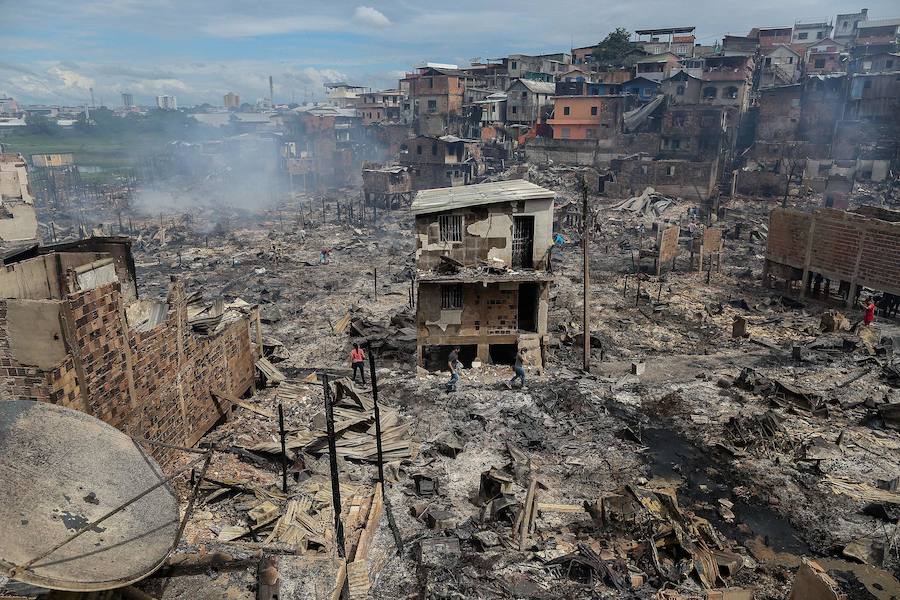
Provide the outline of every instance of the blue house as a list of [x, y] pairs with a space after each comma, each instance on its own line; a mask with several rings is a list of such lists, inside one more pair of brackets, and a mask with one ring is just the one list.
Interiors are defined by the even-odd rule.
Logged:
[[641, 102], [648, 102], [660, 93], [660, 83], [643, 77], [637, 77], [620, 84], [620, 93], [635, 96]]

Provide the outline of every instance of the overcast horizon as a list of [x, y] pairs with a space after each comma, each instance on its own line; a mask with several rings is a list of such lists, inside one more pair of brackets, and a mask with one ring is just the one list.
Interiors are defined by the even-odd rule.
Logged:
[[[454, 5], [396, 0], [364, 3], [340, 1], [306, 7], [282, 0], [258, 3], [253, 11], [235, 0], [156, 0], [153, 4], [137, 0], [99, 1], [33, 0], [27, 3], [5, 3], [5, 25], [0, 32], [0, 96], [8, 95], [25, 104], [86, 104], [93, 87], [97, 105], [118, 106], [120, 92], [132, 93], [138, 105], [153, 105], [156, 94], [176, 95], [180, 106], [208, 103], [221, 106], [223, 94], [232, 91], [249, 103], [268, 96], [268, 76], [273, 75], [276, 103], [322, 100], [326, 81], [344, 81], [375, 88], [396, 87], [398, 79], [414, 65], [427, 61], [467, 65], [473, 59], [497, 58], [512, 53], [547, 53], [594, 44], [615, 28], [637, 29], [695, 25], [698, 43], [711, 45], [727, 33], [744, 36], [753, 26], [790, 26], [796, 21], [832, 21], [837, 13], [857, 12], [861, 7], [830, 1], [761, 2], [753, 6], [703, 1], [678, 4], [653, 0], [639, 4], [586, 3], [564, 0], [551, 3], [501, 0], [486, 8], [472, 0], [461, 0]], [[900, 18], [900, 6], [881, 0], [867, 3], [870, 19]]]

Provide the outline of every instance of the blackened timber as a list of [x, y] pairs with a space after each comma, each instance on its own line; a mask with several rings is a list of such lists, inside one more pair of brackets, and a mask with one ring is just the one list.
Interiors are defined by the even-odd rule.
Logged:
[[341, 502], [339, 476], [337, 462], [336, 437], [335, 433], [333, 407], [331, 399], [328, 374], [323, 372], [322, 376], [325, 406], [326, 425], [329, 450], [329, 457], [331, 477], [335, 535], [339, 557], [345, 557], [345, 551], [343, 529], [341, 518]]

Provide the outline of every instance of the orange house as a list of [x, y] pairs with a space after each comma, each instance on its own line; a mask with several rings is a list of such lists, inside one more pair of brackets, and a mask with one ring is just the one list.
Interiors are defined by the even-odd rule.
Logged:
[[615, 133], [621, 109], [621, 97], [615, 96], [593, 96], [554, 96], [554, 110], [551, 118], [546, 122], [553, 127], [553, 139], [567, 139], [586, 140], [607, 138]]

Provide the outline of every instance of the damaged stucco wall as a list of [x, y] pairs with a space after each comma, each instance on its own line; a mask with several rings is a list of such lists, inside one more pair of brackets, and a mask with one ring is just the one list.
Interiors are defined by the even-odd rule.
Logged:
[[441, 285], [456, 285], [452, 283], [424, 282], [419, 284], [417, 319], [417, 330], [420, 362], [424, 346], [457, 344], [464, 345], [478, 345], [478, 356], [486, 363], [489, 359], [489, 344], [517, 344], [521, 335], [530, 335], [519, 330], [519, 297], [521, 286], [526, 285], [537, 294], [535, 332], [529, 332], [545, 344], [547, 335], [549, 302], [549, 283], [545, 281], [533, 282], [510, 281], [487, 283], [475, 282], [462, 284], [463, 292], [462, 309], [441, 309]]
[[[69, 293], [89, 288], [88, 278], [79, 276], [85, 272], [99, 266], [104, 266], [110, 281], [114, 278], [122, 283], [122, 293], [126, 302], [131, 302], [137, 299], [136, 283], [127, 263], [127, 259], [119, 253], [114, 254], [103, 252], [79, 252], [54, 252], [29, 258], [0, 267], [0, 297], [26, 299], [62, 299]], [[114, 272], [108, 273], [110, 261]]]
[[[512, 254], [513, 218], [517, 216], [534, 216], [533, 264], [536, 269], [546, 268], [547, 255], [552, 244], [552, 199], [543, 199], [491, 204], [416, 216], [416, 231], [417, 245], [416, 256], [418, 268], [429, 271], [441, 263], [440, 256], [448, 256], [468, 266], [477, 266], [478, 261], [502, 260], [505, 266], [511, 266]], [[440, 242], [439, 216], [449, 214], [462, 216], [463, 234], [461, 242]]]

